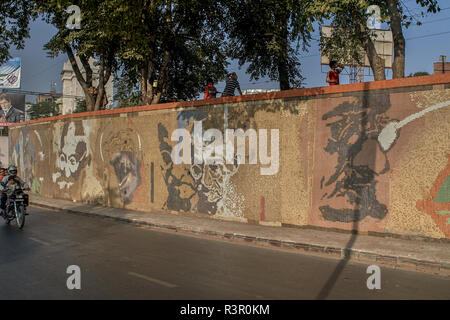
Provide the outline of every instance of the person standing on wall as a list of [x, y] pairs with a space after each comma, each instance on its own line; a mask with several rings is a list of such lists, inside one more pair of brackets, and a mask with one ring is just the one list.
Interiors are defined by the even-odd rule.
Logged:
[[337, 62], [335, 61], [330, 61], [329, 65], [331, 69], [328, 73], [327, 75], [326, 82], [331, 86], [335, 85], [339, 85], [339, 75], [343, 70], [344, 67], [343, 66], [339, 66]]
[[236, 73], [234, 72], [226, 75], [226, 85], [221, 97], [234, 96], [234, 92], [236, 88], [240, 94], [241, 96], [242, 94], [242, 92], [240, 88], [239, 82], [237, 80], [238, 78]]
[[208, 82], [206, 88], [205, 86], [204, 98], [205, 100], [210, 99], [216, 98], [217, 90], [215, 87], [211, 78], [210, 78], [206, 81]]

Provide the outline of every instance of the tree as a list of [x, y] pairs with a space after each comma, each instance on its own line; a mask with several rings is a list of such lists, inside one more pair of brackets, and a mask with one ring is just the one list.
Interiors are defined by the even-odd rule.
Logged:
[[[50, 0], [39, 4], [39, 11], [43, 13], [47, 22], [55, 26], [58, 31], [44, 47], [52, 58], [62, 53], [66, 53], [71, 63], [73, 70], [78, 81], [84, 92], [86, 103], [86, 107], [88, 111], [98, 110], [104, 107], [104, 101], [106, 101], [106, 95], [105, 86], [117, 67], [116, 56], [120, 40], [110, 30], [118, 27], [111, 25], [114, 22], [109, 18], [116, 8], [111, 6], [111, 2], [115, 3], [116, 1], [82, 0], [78, 1], [54, 0]], [[82, 24], [80, 30], [72, 30], [66, 27], [66, 21], [70, 15], [64, 10], [72, 4], [79, 5], [82, 15]], [[98, 78], [94, 79], [94, 72], [89, 62], [95, 60], [98, 68]], [[79, 56], [79, 61], [75, 58]], [[97, 85], [93, 84], [97, 80]]]
[[[375, 0], [371, 1], [361, 0], [316, 0], [311, 7], [312, 12], [323, 22], [323, 19], [332, 19], [333, 34], [330, 38], [321, 40], [321, 47], [323, 51], [335, 59], [348, 62], [356, 62], [361, 65], [363, 57], [360, 52], [361, 47], [366, 55], [367, 54], [375, 80], [385, 80], [385, 74], [384, 70], [385, 62], [377, 53], [375, 49], [375, 38], [372, 31], [366, 27], [367, 21], [372, 12], [368, 12], [369, 5], [377, 5], [380, 9], [381, 19], [389, 24], [391, 30], [393, 35], [394, 57], [393, 66], [393, 78], [404, 78], [405, 66], [405, 40], [403, 34], [403, 28], [407, 28], [416, 17], [404, 12], [408, 12], [399, 0]], [[437, 0], [416, 0], [417, 4], [428, 12], [436, 12], [440, 11]], [[420, 15], [424, 16], [423, 10]], [[419, 20], [416, 24], [420, 25]]]
[[80, 113], [89, 111], [87, 109], [87, 107], [86, 100], [82, 99], [83, 100], [77, 100], [76, 103], [75, 110], [74, 108], [73, 113]]
[[137, 86], [135, 81], [131, 80], [126, 73], [122, 73], [121, 77], [115, 83], [116, 93], [114, 97], [114, 100], [118, 101], [117, 108], [122, 108], [142, 105], [141, 94], [140, 90]]
[[300, 87], [302, 80], [300, 69], [300, 62], [298, 58], [298, 51], [301, 46], [304, 50], [308, 45], [312, 28], [313, 17], [307, 9], [311, 2], [306, 0], [250, 0], [246, 1], [234, 0], [225, 0], [227, 21], [225, 28], [229, 37], [228, 54], [231, 58], [238, 59], [240, 67], [249, 62], [247, 70], [252, 80], [267, 76], [274, 81], [279, 81], [281, 90], [286, 90], [292, 87]]
[[310, 8], [322, 24], [325, 19], [331, 19], [332, 34], [329, 38], [321, 37], [321, 42], [320, 44], [322, 52], [327, 55], [331, 60], [335, 60], [349, 64], [362, 65], [364, 57], [363, 52], [366, 53], [374, 75], [375, 80], [385, 80], [385, 62], [376, 52], [374, 40], [370, 29], [366, 26], [369, 15], [367, 13], [368, 5], [366, 1], [354, 0], [317, 0]]
[[216, 80], [224, 76], [227, 63], [223, 47], [224, 35], [220, 28], [220, 21], [223, 15], [219, 5], [213, 0], [135, 0], [130, 2], [116, 1], [109, 1], [115, 9], [109, 19], [120, 22], [120, 28], [115, 28], [115, 32], [121, 40], [120, 48], [118, 56], [120, 58], [122, 74], [126, 74], [132, 87], [138, 85], [140, 89], [143, 104], [152, 104], [172, 99], [183, 100], [195, 98], [205, 85], [207, 76]]
[[41, 102], [33, 104], [28, 111], [32, 120], [36, 119], [49, 117], [59, 115], [60, 113], [60, 104], [57, 103], [53, 101], [41, 101]]
[[24, 40], [30, 36], [29, 31], [29, 22], [36, 17], [35, 6], [35, 1], [21, 0], [2, 0], [0, 3], [0, 63], [2, 63], [10, 57], [9, 52], [11, 46], [15, 46], [18, 49], [24, 49]]
[[[405, 39], [403, 35], [403, 27], [408, 28], [411, 22], [416, 18], [411, 15], [407, 16], [400, 0], [386, 0], [386, 4], [381, 1], [380, 5], [386, 5], [390, 20], [389, 24], [393, 34], [394, 50], [394, 59], [392, 68], [393, 70], [393, 78], [403, 78], [405, 75], [405, 60], [406, 50]], [[416, 3], [429, 12], [435, 13], [440, 11], [437, 0], [416, 0]], [[417, 24], [420, 26], [421, 22], [417, 20]], [[422, 10], [421, 14], [422, 18], [424, 14]]]
[[429, 74], [428, 72], [420, 71], [422, 72], [417, 72], [409, 74], [408, 78], [409, 77], [413, 77], [422, 76], [430, 75]]

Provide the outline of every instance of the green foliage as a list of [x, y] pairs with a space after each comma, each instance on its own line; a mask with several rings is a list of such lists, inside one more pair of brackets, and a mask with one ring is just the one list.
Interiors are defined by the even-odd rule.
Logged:
[[[219, 3], [212, 0], [190, 0], [158, 1], [154, 0], [148, 5], [143, 5], [141, 1], [136, 1], [135, 5], [125, 5], [120, 1], [116, 1], [117, 8], [111, 19], [119, 21], [121, 27], [114, 29], [122, 40], [119, 52], [120, 60], [125, 73], [132, 82], [133, 86], [139, 86], [141, 90], [143, 103], [158, 102], [160, 96], [162, 100], [167, 99], [189, 100], [195, 98], [203, 90], [207, 77], [217, 80], [225, 76], [226, 57], [224, 47], [224, 34], [220, 27], [223, 11]], [[156, 81], [157, 85], [153, 86]]]
[[[44, 15], [46, 21], [56, 27], [57, 32], [43, 48], [47, 50], [50, 57], [55, 57], [62, 53], [67, 53], [74, 67], [74, 71], [78, 81], [83, 89], [86, 101], [86, 106], [89, 111], [100, 109], [103, 95], [96, 95], [103, 90], [105, 85], [118, 66], [116, 58], [118, 48], [121, 44], [121, 39], [117, 37], [117, 32], [113, 31], [121, 24], [112, 25], [115, 21], [109, 18], [114, 15], [115, 8], [109, 5], [115, 1], [81, 0], [77, 1], [55, 0], [49, 0], [44, 2], [39, 2], [38, 10]], [[79, 5], [81, 12], [81, 30], [71, 30], [66, 27], [66, 23], [69, 16], [65, 9], [73, 4]], [[89, 63], [90, 58], [97, 61], [98, 71], [98, 85], [94, 89], [93, 82], [93, 71]], [[80, 62], [75, 62], [75, 54], [80, 58]], [[85, 75], [82, 74], [84, 68]]]
[[331, 36], [328, 38], [321, 36], [320, 45], [322, 53], [328, 56], [330, 60], [335, 60], [343, 64], [350, 64], [359, 65], [363, 63], [364, 53], [364, 43], [370, 39], [370, 35], [369, 30], [365, 27], [368, 16], [366, 12], [369, 4], [365, 1], [353, 0], [345, 0], [341, 1], [333, 0], [318, 0], [309, 8], [318, 18], [321, 25], [325, 19], [332, 19], [331, 23], [332, 31]]
[[32, 120], [36, 119], [49, 117], [59, 115], [60, 113], [60, 104], [57, 103], [53, 101], [43, 101], [32, 105], [29, 110], [30, 117]]
[[[107, 33], [112, 28], [117, 26], [111, 26], [112, 21], [108, 18], [112, 13], [108, 5], [109, 1], [87, 0], [74, 1], [70, 0], [48, 0], [39, 4], [39, 10], [44, 16], [46, 21], [57, 28], [57, 32], [44, 47], [52, 58], [62, 53], [66, 53], [66, 45], [72, 46], [79, 56], [92, 57], [105, 54], [105, 52], [112, 52], [119, 45], [120, 39], [115, 37], [113, 33]], [[80, 7], [82, 17], [80, 30], [71, 30], [66, 27], [66, 22], [69, 16], [65, 9], [74, 3]]]
[[77, 100], [75, 108], [73, 111], [73, 113], [79, 113], [88, 111], [87, 109], [86, 100], [82, 99], [83, 100]]
[[142, 106], [141, 94], [135, 83], [126, 73], [122, 73], [122, 76], [115, 81], [115, 85], [116, 93], [114, 97], [114, 100], [118, 101], [117, 108], [123, 108], [135, 106]]
[[[333, 32], [331, 38], [321, 38], [321, 51], [332, 59], [345, 63], [359, 65], [363, 63], [364, 54], [368, 54], [370, 60], [378, 63], [374, 56], [374, 49], [371, 56], [369, 53], [370, 44], [375, 38], [371, 31], [367, 27], [367, 21], [370, 15], [367, 10], [370, 5], [379, 5], [382, 22], [389, 24], [394, 36], [394, 47], [395, 57], [400, 59], [396, 62], [394, 59], [394, 77], [403, 77], [405, 49], [404, 40], [402, 29], [409, 26], [414, 19], [419, 26], [421, 24], [416, 15], [412, 15], [411, 11], [405, 7], [404, 1], [396, 0], [315, 0], [310, 7], [311, 13], [317, 17], [322, 25], [325, 19], [332, 19]], [[424, 18], [424, 10], [434, 13], [440, 11], [437, 0], [416, 0], [416, 4], [420, 7], [421, 11], [420, 15]], [[380, 67], [372, 63], [372, 69]], [[375, 70], [373, 74], [378, 74]]]
[[308, 9], [311, 4], [309, 0], [282, 0], [250, 0], [245, 2], [238, 0], [226, 0], [226, 19], [225, 28], [229, 37], [228, 54], [231, 58], [238, 59], [240, 66], [249, 63], [247, 70], [252, 79], [257, 80], [262, 77], [268, 76], [271, 80], [280, 82], [280, 89], [287, 89], [291, 87], [300, 87], [303, 79], [300, 72], [300, 62], [298, 58], [298, 52], [300, 48], [305, 49], [309, 46], [310, 34], [314, 17]]
[[24, 40], [30, 36], [29, 29], [29, 24], [30, 20], [36, 17], [35, 6], [35, 1], [17, 0], [0, 0], [0, 63], [2, 63], [10, 57], [9, 50], [13, 46], [19, 49], [23, 49], [24, 45]]
[[117, 108], [125, 108], [130, 107], [141, 106], [143, 105], [141, 101], [141, 93], [139, 92], [135, 92], [129, 95], [130, 96], [125, 97], [118, 101]]
[[[425, 9], [426, 13], [436, 13], [441, 11], [440, 6], [439, 8], [438, 0], [416, 0], [416, 4], [418, 5], [423, 9]], [[416, 21], [415, 22], [416, 25], [422, 25], [421, 21], [420, 20], [419, 21], [417, 16], [403, 14], [402, 19], [403, 17], [403, 25], [407, 28]], [[425, 18], [425, 14], [424, 10], [421, 10], [419, 14], [416, 15], [421, 16], [418, 18]], [[410, 11], [406, 10], [406, 12], [410, 13]]]
[[416, 73], [412, 73], [407, 77], [413, 77], [422, 76], [431, 75], [427, 72], [414, 72]]
[[[168, 97], [185, 100], [195, 98], [202, 89], [207, 77], [218, 79], [224, 76], [227, 63], [223, 46], [224, 35], [219, 28], [222, 12], [214, 0], [132, 0], [128, 1], [116, 0], [81, 0], [77, 1], [49, 0], [39, 6], [41, 12], [45, 14], [47, 21], [57, 27], [58, 32], [45, 46], [51, 56], [56, 56], [70, 48], [80, 56], [85, 58], [94, 57], [104, 58], [105, 65], [115, 70], [119, 69], [126, 73], [133, 86], [140, 87], [143, 100], [157, 102], [161, 98]], [[64, 25], [69, 15], [63, 11], [71, 4], [79, 5], [82, 15], [82, 30], [67, 30]], [[155, 87], [151, 86], [155, 80], [159, 84]], [[91, 106], [87, 97], [88, 110]], [[90, 87], [89, 82], [86, 87]]]

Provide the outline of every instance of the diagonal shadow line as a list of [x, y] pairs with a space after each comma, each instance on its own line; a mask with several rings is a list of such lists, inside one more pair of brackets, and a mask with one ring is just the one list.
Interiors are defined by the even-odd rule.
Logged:
[[[353, 221], [352, 229], [352, 233], [350, 238], [343, 250], [344, 258], [341, 260], [332, 273], [325, 284], [320, 291], [316, 298], [318, 300], [323, 300], [328, 297], [340, 276], [350, 259], [351, 253], [351, 249], [354, 245], [356, 241], [358, 234], [359, 221], [360, 216]], [[362, 96], [362, 106], [367, 110], [369, 102], [369, 96], [368, 83], [364, 83], [364, 90]], [[376, 157], [376, 148], [373, 153], [373, 158], [370, 159], [373, 160], [373, 166], [375, 169]], [[362, 123], [362, 134], [366, 135], [366, 128], [365, 123]], [[354, 204], [354, 209], [358, 208], [358, 204]]]
[[[344, 257], [338, 264], [333, 272], [328, 279], [326, 283], [321, 290], [315, 299], [322, 300], [327, 298], [337, 281], [350, 259], [350, 252], [355, 242], [357, 237], [357, 233], [353, 232], [348, 242], [347, 243], [343, 253]], [[358, 222], [353, 222], [353, 230], [357, 231], [358, 226]]]

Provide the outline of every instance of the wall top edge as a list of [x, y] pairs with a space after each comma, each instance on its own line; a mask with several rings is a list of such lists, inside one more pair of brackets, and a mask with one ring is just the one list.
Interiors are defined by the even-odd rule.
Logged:
[[292, 98], [314, 96], [319, 96], [335, 94], [387, 89], [410, 87], [445, 84], [450, 84], [450, 74], [439, 74], [434, 75], [368, 82], [341, 85], [288, 90], [231, 97], [218, 98], [207, 100], [186, 101], [142, 106], [108, 110], [104, 110], [62, 115], [23, 122], [12, 125], [9, 127], [20, 127], [28, 125], [73, 118], [84, 118], [97, 116], [158, 110], [176, 109], [214, 105], [245, 102]]

